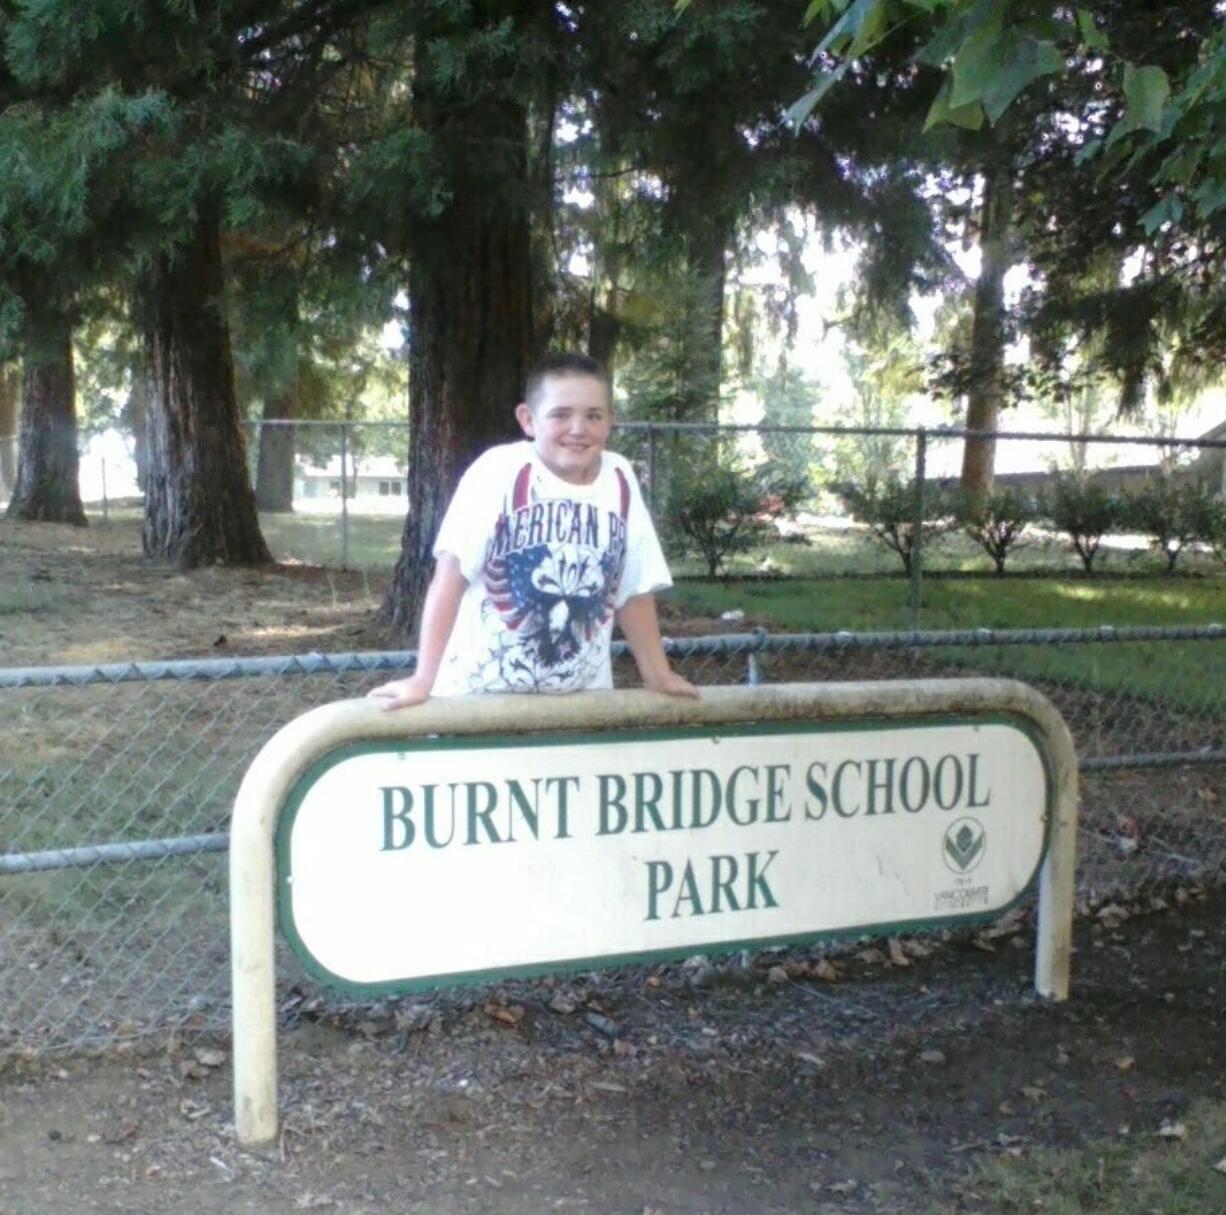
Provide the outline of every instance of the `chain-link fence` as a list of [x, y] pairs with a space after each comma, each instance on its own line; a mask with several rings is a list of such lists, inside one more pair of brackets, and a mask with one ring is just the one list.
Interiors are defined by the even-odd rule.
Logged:
[[[1222, 571], [1226, 551], [1226, 427], [1197, 438], [1006, 431], [989, 435], [957, 428], [725, 425], [626, 421], [618, 425], [611, 444], [633, 461], [678, 575], [728, 574], [753, 577], [905, 576], [910, 579], [908, 627], [920, 628], [920, 587], [923, 576], [1008, 567], [1010, 572], [1162, 573], [1168, 562], [1203, 572]], [[277, 559], [385, 572], [396, 564], [407, 507], [407, 426], [404, 422], [268, 421], [248, 425], [249, 462], [266, 538]], [[88, 514], [103, 521], [140, 510], [139, 453], [132, 438], [112, 431], [82, 435], [81, 486]], [[995, 486], [1018, 517], [997, 519], [975, 537], [955, 519], [954, 489], [968, 445], [994, 445]], [[1178, 495], [1193, 490], [1221, 504], [1221, 536], [1216, 557], [1197, 528], [1169, 527], [1180, 512], [1198, 507]], [[1145, 527], [1109, 505], [1136, 496], [1157, 482], [1173, 488], [1173, 496], [1149, 504], [1157, 522]], [[1055, 517], [1057, 491], [1071, 485], [1087, 492], [1062, 502], [1063, 523], [1093, 529], [1095, 512], [1109, 511], [1101, 537], [1089, 534], [1079, 553], [1072, 534]], [[4, 464], [0, 460], [0, 501], [5, 497]]]
[[[0, 671], [0, 1056], [107, 1044], [171, 1033], [187, 1036], [226, 1028], [228, 1020], [226, 824], [241, 776], [263, 742], [282, 724], [319, 703], [358, 695], [413, 663], [410, 652]], [[1084, 772], [1079, 889], [1088, 901], [1170, 884], [1223, 880], [1226, 869], [1226, 628], [1058, 632], [768, 636], [762, 632], [669, 641], [674, 664], [696, 683], [905, 678], [979, 673], [1022, 677], [1052, 698], [1071, 726]], [[305, 982], [288, 955], [281, 962], [283, 991]], [[619, 683], [633, 683], [632, 667], [622, 650], [617, 659]]]

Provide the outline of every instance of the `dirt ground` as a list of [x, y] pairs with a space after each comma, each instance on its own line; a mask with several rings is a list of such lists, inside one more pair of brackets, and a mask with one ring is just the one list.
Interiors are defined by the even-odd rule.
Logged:
[[1226, 899], [1219, 893], [1159, 911], [1105, 913], [1078, 923], [1073, 998], [1061, 1006], [1038, 1001], [1028, 986], [1033, 944], [1027, 928], [961, 941], [867, 945], [836, 961], [803, 952], [595, 975], [457, 992], [317, 1017], [307, 1002], [288, 1001], [281, 1044], [281, 1141], [262, 1155], [237, 1148], [232, 1131], [228, 1044], [10, 1068], [0, 1079], [0, 1212], [17, 1215], [338, 1211], [531, 1213], [554, 1211], [642, 1215], [975, 1211], [980, 1203], [972, 1169], [987, 1156], [1023, 1156], [1038, 1147], [1134, 1136], [1148, 1142], [1199, 1099], [1224, 1100]]
[[[1021, 916], [974, 936], [849, 943], [832, 950], [798, 950], [467, 989], [363, 1007], [327, 1006], [305, 992], [289, 991], [281, 1007], [282, 1136], [267, 1153], [240, 1150], [232, 1132], [229, 1042], [160, 1043], [143, 1051], [0, 1063], [0, 1215], [346, 1212], [643, 1215], [977, 1211], [982, 1203], [973, 1169], [989, 1156], [1025, 1157], [1038, 1147], [1155, 1135], [1199, 1100], [1226, 1101], [1226, 890], [1174, 886], [1159, 897], [1087, 909], [1078, 921], [1072, 1000], [1052, 1006], [1032, 994], [1033, 927]], [[143, 563], [131, 529], [60, 529], [0, 524], [0, 666], [383, 647], [371, 618], [382, 588], [361, 576], [308, 569], [170, 572]]]

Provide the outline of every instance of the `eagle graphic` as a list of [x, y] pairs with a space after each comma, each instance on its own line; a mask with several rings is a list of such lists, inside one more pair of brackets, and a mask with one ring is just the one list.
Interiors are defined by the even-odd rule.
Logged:
[[[555, 669], [574, 659], [611, 616], [622, 563], [608, 552], [601, 554], [584, 545], [571, 543], [556, 545], [536, 544], [486, 561], [485, 582], [488, 598], [507, 628], [517, 634], [521, 644], [545, 671]], [[512, 512], [529, 504], [531, 465], [525, 465], [515, 480], [511, 504]], [[629, 486], [621, 469], [615, 470], [619, 482], [621, 515], [624, 521], [629, 507]]]

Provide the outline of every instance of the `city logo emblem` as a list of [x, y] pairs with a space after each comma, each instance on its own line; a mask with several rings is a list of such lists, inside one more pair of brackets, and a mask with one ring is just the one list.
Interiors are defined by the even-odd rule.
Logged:
[[987, 834], [981, 823], [974, 818], [964, 817], [951, 824], [944, 834], [942, 853], [946, 865], [954, 872], [960, 874], [970, 873], [983, 859]]

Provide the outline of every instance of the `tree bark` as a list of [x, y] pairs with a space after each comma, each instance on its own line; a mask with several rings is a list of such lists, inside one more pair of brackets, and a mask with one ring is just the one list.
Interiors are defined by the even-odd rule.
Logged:
[[10, 518], [32, 521], [64, 522], [84, 527], [87, 522], [79, 493], [79, 458], [75, 400], [75, 384], [70, 321], [63, 311], [27, 297], [23, 361], [22, 403], [16, 477], [7, 513]]
[[[408, 485], [409, 505], [400, 554], [379, 619], [407, 642], [415, 633], [432, 569], [432, 542], [462, 471], [485, 447], [517, 436], [513, 412], [536, 352], [534, 343], [529, 209], [521, 188], [528, 150], [528, 129], [524, 107], [508, 100], [495, 107], [466, 104], [451, 94], [429, 93], [419, 81], [414, 103], [419, 126], [452, 152], [450, 203], [437, 221], [413, 228], [409, 253], [410, 354]], [[519, 11], [531, 6], [504, 4], [503, 9]]]
[[215, 214], [200, 216], [188, 241], [171, 255], [159, 254], [146, 277], [142, 299], [149, 386], [147, 429], [150, 466], [145, 498], [143, 541], [145, 555], [175, 562], [183, 569], [214, 563], [237, 565], [265, 563], [272, 559], [260, 531], [237, 405], [229, 331], [223, 309], [223, 285], [219, 222]]
[[[1012, 166], [1009, 156], [997, 154], [988, 163], [985, 173], [980, 223], [981, 266], [974, 297], [966, 422], [966, 429], [995, 433], [1004, 398], [1004, 365], [1005, 319], [1003, 280], [1011, 264], [1011, 235], [1013, 195]], [[995, 439], [966, 439], [961, 476], [961, 489], [971, 510], [981, 510], [992, 490], [994, 475]]]
[[695, 287], [693, 323], [689, 331], [691, 346], [689, 353], [690, 389], [685, 393], [682, 415], [678, 420], [718, 422], [720, 392], [722, 384], [722, 361], [726, 280], [726, 252], [731, 233], [730, 226], [717, 215], [703, 218], [691, 233], [687, 242], [688, 269]]
[[295, 449], [295, 426], [286, 423], [294, 416], [296, 401], [292, 384], [288, 389], [266, 395], [262, 417], [265, 424], [260, 428], [256, 482], [256, 500], [260, 510], [277, 513], [293, 512], [293, 472]]
[[675, 421], [717, 421], [722, 380], [723, 333], [727, 269], [726, 256], [733, 235], [734, 213], [730, 184], [736, 180], [743, 139], [719, 88], [713, 86], [704, 98], [706, 104], [668, 176], [670, 198], [667, 210], [667, 229], [682, 250], [684, 271], [687, 277], [684, 374], [675, 396]]
[[0, 369], [0, 497], [9, 498], [16, 481], [18, 434], [18, 408], [20, 396], [20, 373], [16, 367], [7, 366]]

